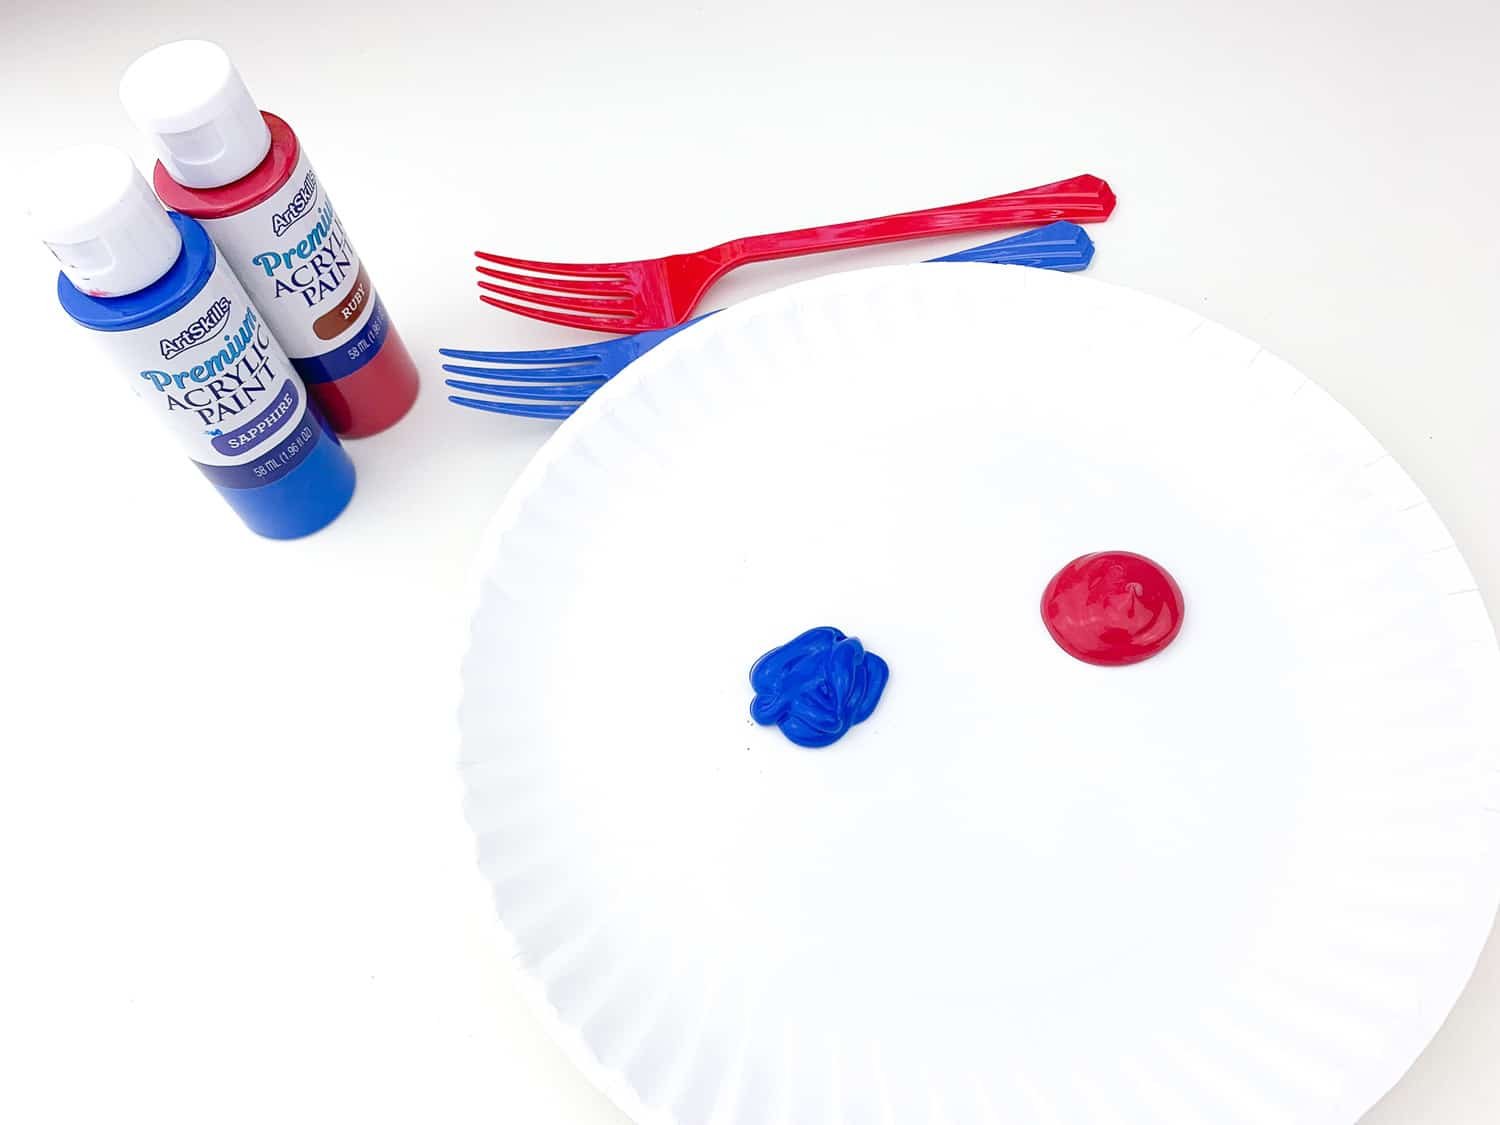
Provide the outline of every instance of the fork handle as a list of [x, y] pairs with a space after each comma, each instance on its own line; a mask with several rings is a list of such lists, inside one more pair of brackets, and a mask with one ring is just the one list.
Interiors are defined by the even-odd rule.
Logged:
[[1116, 198], [1106, 181], [1087, 174], [1050, 184], [965, 203], [852, 222], [736, 239], [713, 248], [709, 253], [717, 255], [725, 268], [746, 263], [937, 235], [1048, 223], [1062, 219], [1080, 223], [1104, 221], [1114, 209]]

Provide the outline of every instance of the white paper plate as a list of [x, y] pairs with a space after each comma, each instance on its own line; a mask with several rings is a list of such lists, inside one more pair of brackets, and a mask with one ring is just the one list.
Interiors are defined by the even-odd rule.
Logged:
[[[1350, 1123], [1394, 1083], [1434, 1033], [1470, 974], [1497, 907], [1497, 647], [1473, 580], [1440, 521], [1393, 459], [1325, 393], [1255, 344], [1165, 302], [1089, 280], [1014, 267], [945, 264], [843, 274], [752, 301], [668, 342], [606, 388], [543, 449], [499, 512], [483, 556], [462, 711], [467, 808], [500, 915], [534, 995], [585, 1071], [629, 1114], [652, 1125], [1018, 1122], [1054, 1125]], [[1187, 596], [1186, 627], [1166, 654], [1130, 668], [1091, 668], [1056, 649], [1039, 620], [1039, 591], [1069, 558], [1098, 549], [1134, 549], [1167, 565]], [[889, 661], [892, 680], [876, 713], [829, 751], [805, 751], [748, 719], [752, 660], [810, 626], [837, 625]]]

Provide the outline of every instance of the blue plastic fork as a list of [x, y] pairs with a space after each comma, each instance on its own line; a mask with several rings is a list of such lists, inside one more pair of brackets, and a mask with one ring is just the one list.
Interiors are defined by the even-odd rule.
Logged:
[[[671, 336], [711, 315], [711, 311], [678, 326], [628, 335], [590, 345], [523, 351], [486, 351], [439, 349], [443, 356], [468, 363], [443, 365], [443, 371], [468, 378], [445, 380], [448, 386], [460, 391], [522, 401], [495, 401], [450, 394], [449, 401], [464, 407], [513, 416], [553, 420], [567, 418], [598, 389], [636, 359]], [[1070, 272], [1086, 269], [1093, 257], [1094, 246], [1088, 234], [1076, 223], [1060, 221], [1031, 231], [937, 258], [930, 261], [1003, 263]]]

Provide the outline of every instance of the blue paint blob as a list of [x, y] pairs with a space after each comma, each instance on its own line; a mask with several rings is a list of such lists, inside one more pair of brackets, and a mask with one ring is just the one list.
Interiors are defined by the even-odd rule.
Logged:
[[807, 748], [823, 748], [835, 742], [856, 724], [868, 718], [878, 704], [889, 677], [889, 667], [881, 657], [867, 652], [859, 641], [832, 627], [817, 627], [760, 657], [750, 671], [750, 682], [756, 693], [751, 705], [751, 715], [760, 725], [776, 725], [791, 742]]

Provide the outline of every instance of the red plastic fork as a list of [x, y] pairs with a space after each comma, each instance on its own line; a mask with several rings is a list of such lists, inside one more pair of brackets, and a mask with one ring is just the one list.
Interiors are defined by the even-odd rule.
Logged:
[[1108, 219], [1117, 201], [1107, 182], [1093, 175], [1082, 175], [1063, 181], [962, 204], [840, 224], [732, 240], [699, 252], [631, 262], [578, 264], [528, 260], [481, 252], [476, 256], [493, 265], [476, 267], [490, 281], [480, 280], [481, 299], [494, 306], [538, 320], [600, 332], [626, 333], [671, 327], [688, 320], [708, 288], [730, 270], [748, 263], [929, 236], [1044, 224], [1063, 219], [1083, 224]]

